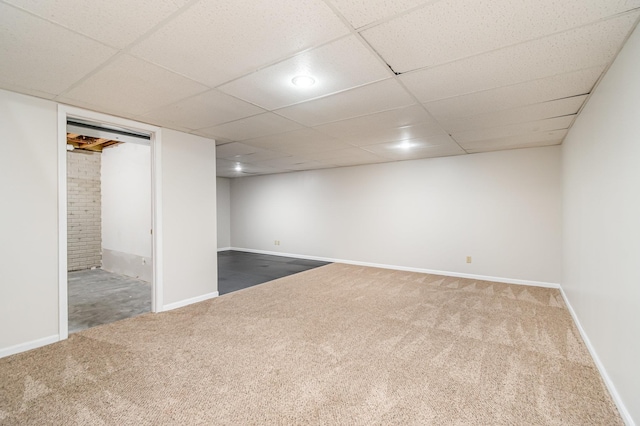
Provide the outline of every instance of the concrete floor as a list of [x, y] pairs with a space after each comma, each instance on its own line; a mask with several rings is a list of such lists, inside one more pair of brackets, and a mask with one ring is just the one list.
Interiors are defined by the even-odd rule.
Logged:
[[152, 288], [150, 283], [98, 269], [68, 272], [68, 297], [69, 319], [69, 333], [75, 332], [99, 325], [105, 324], [132, 317], [151, 311], [151, 300]]
[[[69, 334], [99, 325], [105, 324], [132, 317], [151, 311], [151, 302], [152, 288], [150, 283], [98, 269], [68, 272]], [[328, 264], [328, 262], [323, 262], [285, 257], [232, 251], [218, 252], [218, 288], [221, 295]]]

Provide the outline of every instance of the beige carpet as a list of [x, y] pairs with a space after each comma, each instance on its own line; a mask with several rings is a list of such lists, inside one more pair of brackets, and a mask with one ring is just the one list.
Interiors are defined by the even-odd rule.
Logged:
[[63, 342], [0, 360], [0, 425], [84, 424], [88, 425], [247, 424], [449, 425], [454, 424], [510, 425], [606, 425], [623, 424], [557, 290], [477, 281], [397, 271], [333, 264], [166, 313], [150, 314], [77, 333]]

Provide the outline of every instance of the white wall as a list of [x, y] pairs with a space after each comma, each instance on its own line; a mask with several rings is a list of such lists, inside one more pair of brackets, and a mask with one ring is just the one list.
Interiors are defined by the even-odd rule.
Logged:
[[230, 179], [219, 177], [216, 180], [217, 210], [217, 241], [218, 249], [223, 249], [231, 247], [231, 240], [230, 235], [231, 229], [230, 190]]
[[[0, 90], [0, 135], [4, 152], [0, 157], [0, 237], [0, 357], [32, 348], [58, 340], [59, 293], [58, 270], [59, 251], [58, 244], [58, 110], [55, 102]], [[164, 307], [174, 307], [212, 296], [217, 288], [215, 165], [215, 141], [162, 128], [162, 163], [161, 188], [164, 240]]]
[[188, 302], [215, 296], [217, 292], [217, 271], [216, 170], [215, 142], [208, 139], [171, 130], [164, 129], [162, 136], [163, 239], [164, 253], [163, 257], [164, 281], [164, 306], [172, 308]]
[[564, 219], [563, 288], [586, 335], [630, 415], [640, 425], [640, 313], [640, 30], [636, 30], [592, 95], [564, 142], [563, 153]]
[[[561, 272], [561, 214], [560, 147], [548, 147], [451, 157], [233, 179], [231, 183], [231, 238], [233, 247], [295, 254], [517, 280], [559, 284]], [[472, 264], [466, 264], [466, 256], [472, 256]], [[274, 240], [280, 240], [281, 246], [274, 245]]]
[[151, 159], [150, 146], [132, 143], [126, 143], [104, 148], [102, 155], [102, 229], [103, 269], [117, 273], [142, 279], [149, 282], [152, 278], [151, 257], [152, 253], [151, 216]]
[[2, 153], [0, 157], [0, 277], [0, 354], [15, 346], [30, 342], [55, 339], [58, 334], [58, 264], [57, 149], [57, 110], [56, 103], [0, 90], [0, 135], [2, 143]]

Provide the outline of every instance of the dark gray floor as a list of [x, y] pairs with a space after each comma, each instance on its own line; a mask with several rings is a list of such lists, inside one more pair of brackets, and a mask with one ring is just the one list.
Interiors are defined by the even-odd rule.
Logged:
[[[143, 281], [98, 269], [68, 272], [69, 334], [99, 325], [109, 323], [143, 314], [151, 311], [151, 284]], [[218, 290], [221, 295], [328, 264], [324, 262], [278, 256], [231, 251], [218, 252]]]
[[68, 272], [68, 282], [69, 334], [98, 325], [110, 323], [119, 320], [139, 315], [151, 311], [151, 297], [152, 291], [151, 284], [143, 281], [97, 269]]
[[290, 275], [310, 269], [329, 264], [329, 262], [324, 262], [278, 256], [232, 251], [218, 252], [218, 290], [221, 295]]

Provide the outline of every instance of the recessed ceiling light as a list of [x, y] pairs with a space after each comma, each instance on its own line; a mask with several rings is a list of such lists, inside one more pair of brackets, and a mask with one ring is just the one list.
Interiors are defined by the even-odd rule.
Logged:
[[409, 141], [403, 141], [400, 145], [399, 143], [399, 148], [404, 149], [409, 149], [413, 146], [412, 145]]
[[236, 164], [235, 169], [235, 171], [242, 171], [242, 168], [240, 164]]
[[298, 87], [305, 88], [309, 87], [315, 84], [315, 79], [309, 76], [301, 75], [293, 78], [292, 81], [293, 84]]

